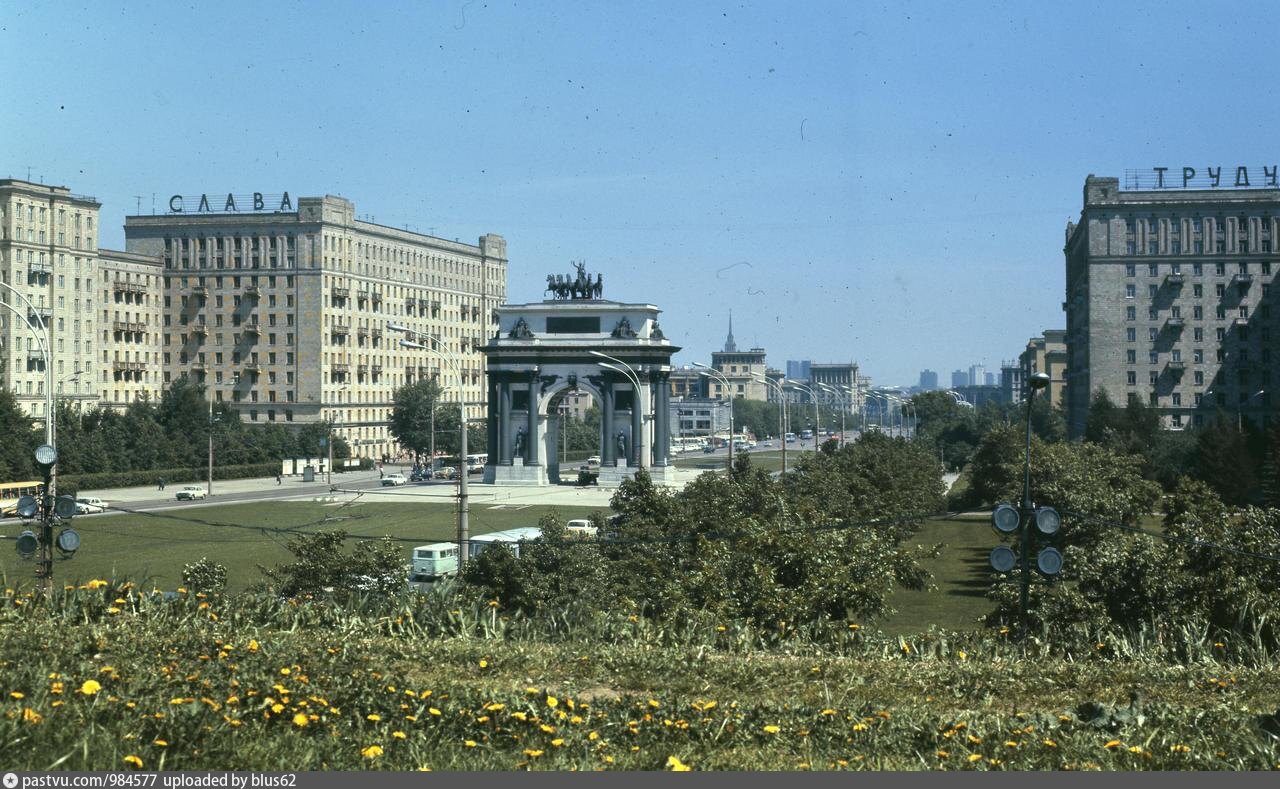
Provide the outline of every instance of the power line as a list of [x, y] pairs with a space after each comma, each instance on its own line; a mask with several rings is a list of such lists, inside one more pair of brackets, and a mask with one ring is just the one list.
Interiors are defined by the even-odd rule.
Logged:
[[1095, 517], [1081, 514], [1064, 512], [1065, 515], [1098, 525], [1106, 526], [1163, 540], [1185, 544], [1194, 547], [1210, 548], [1228, 553], [1267, 561], [1280, 562], [1280, 555], [1268, 554], [1263, 554], [1243, 549], [1211, 542], [1198, 538], [1191, 538], [1157, 532], [1119, 522], [1103, 520]]

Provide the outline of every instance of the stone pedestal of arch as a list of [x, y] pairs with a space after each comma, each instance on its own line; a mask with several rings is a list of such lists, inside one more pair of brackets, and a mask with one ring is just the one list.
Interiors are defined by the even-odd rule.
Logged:
[[[559, 417], [552, 405], [566, 391], [590, 392], [602, 412], [596, 452], [601, 459], [598, 485], [615, 486], [644, 466], [658, 485], [674, 482], [674, 468], [670, 463], [670, 359], [679, 349], [666, 340], [657, 324], [658, 309], [654, 306], [592, 299], [502, 306], [498, 310], [499, 332], [481, 351], [485, 354], [488, 391], [487, 454], [484, 482], [500, 485], [576, 484], [579, 463], [560, 470], [557, 459]], [[596, 350], [624, 363], [627, 368], [591, 353]], [[632, 375], [600, 366], [601, 361], [629, 371]]]

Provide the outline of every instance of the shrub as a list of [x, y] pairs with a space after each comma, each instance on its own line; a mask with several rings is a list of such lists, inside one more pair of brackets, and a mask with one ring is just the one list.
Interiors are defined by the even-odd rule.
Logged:
[[227, 580], [227, 570], [223, 565], [211, 561], [205, 557], [194, 563], [185, 565], [182, 575], [183, 586], [194, 592], [220, 592], [225, 588]]

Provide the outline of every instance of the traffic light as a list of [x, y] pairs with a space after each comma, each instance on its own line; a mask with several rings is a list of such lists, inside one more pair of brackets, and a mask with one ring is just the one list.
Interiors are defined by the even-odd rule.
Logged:
[[[1022, 554], [1028, 556], [1030, 566], [1022, 569], [1029, 571], [1033, 569], [1046, 578], [1052, 579], [1059, 575], [1063, 566], [1063, 558], [1060, 552], [1052, 543], [1058, 536], [1062, 523], [1060, 514], [1052, 507], [1040, 507], [1030, 511], [1020, 510], [1009, 503], [1001, 503], [992, 512], [992, 526], [999, 535], [1007, 537], [1020, 532]], [[989, 556], [990, 567], [998, 573], [1009, 573], [1021, 563], [1019, 552], [1006, 545], [1001, 545], [992, 550]], [[1030, 557], [1033, 548], [1037, 548], [1034, 558]], [[1024, 574], [1024, 582], [1029, 582], [1029, 578]]]

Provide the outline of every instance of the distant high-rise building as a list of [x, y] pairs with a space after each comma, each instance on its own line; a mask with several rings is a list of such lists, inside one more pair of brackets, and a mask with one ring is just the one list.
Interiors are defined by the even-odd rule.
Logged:
[[788, 360], [786, 369], [787, 371], [786, 377], [790, 379], [803, 381], [810, 378], [812, 362], [809, 360]]
[[1065, 330], [1046, 330], [1042, 336], [1031, 338], [1019, 359], [1019, 363], [1023, 380], [1029, 380], [1030, 376], [1036, 373], [1044, 373], [1050, 376], [1050, 383], [1047, 392], [1052, 406], [1057, 407], [1062, 405], [1067, 383], [1066, 375], [1067, 349]]
[[1003, 401], [1007, 403], [1021, 403], [1024, 395], [1023, 389], [1022, 369], [1018, 360], [1002, 361], [1000, 385]]
[[970, 365], [968, 376], [968, 385], [975, 386], [979, 386], [984, 384], [986, 370], [984, 365]]
[[932, 391], [938, 389], [938, 375], [936, 371], [926, 369], [921, 372], [919, 378], [919, 388], [923, 391]]
[[984, 385], [989, 386], [993, 386], [997, 385], [997, 381], [996, 374], [992, 372], [985, 372], [983, 376], [983, 381]]
[[760, 379], [766, 375], [766, 353], [764, 348], [752, 348], [746, 351], [738, 351], [732, 332], [732, 321], [730, 316], [729, 331], [723, 351], [713, 352], [711, 366], [720, 373], [730, 383], [727, 392], [720, 380], [707, 381], [707, 394], [712, 397], [741, 398], [751, 400], [764, 401], [768, 400], [768, 387]]
[[951, 387], [954, 388], [964, 387], [969, 385], [969, 376], [964, 370], [954, 370], [951, 375]]

